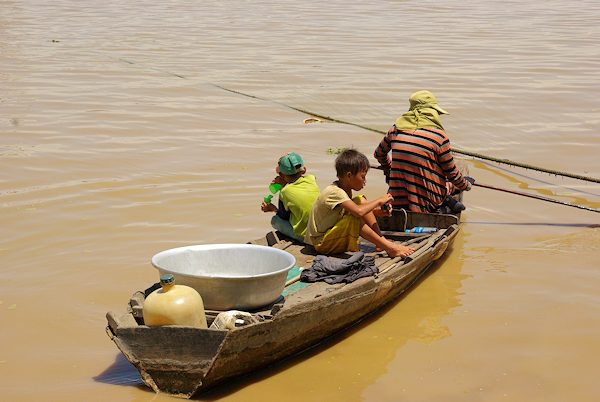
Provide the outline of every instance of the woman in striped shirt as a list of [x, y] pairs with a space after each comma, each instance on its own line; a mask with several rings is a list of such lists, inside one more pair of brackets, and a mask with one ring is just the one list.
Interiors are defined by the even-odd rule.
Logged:
[[408, 112], [399, 117], [375, 150], [374, 155], [381, 165], [388, 181], [389, 191], [394, 198], [391, 204], [395, 207], [417, 212], [436, 212], [449, 194], [456, 190], [467, 191], [471, 189], [471, 183], [465, 179], [458, 169], [454, 161], [449, 140], [439, 118], [439, 114], [449, 114], [438, 105], [435, 96], [429, 91], [423, 90], [414, 93], [409, 97], [410, 107]]

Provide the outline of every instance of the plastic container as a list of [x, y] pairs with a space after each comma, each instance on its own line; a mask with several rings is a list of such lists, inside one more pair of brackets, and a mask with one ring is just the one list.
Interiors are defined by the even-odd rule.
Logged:
[[437, 232], [438, 229], [434, 227], [413, 227], [415, 228], [405, 230], [406, 233], [433, 233]]
[[257, 322], [253, 315], [249, 313], [235, 310], [224, 312], [219, 313], [209, 328], [218, 329], [231, 330], [236, 328], [242, 326], [250, 324]]
[[282, 189], [282, 185], [278, 183], [272, 183], [268, 186], [271, 193], [263, 198], [263, 200], [266, 204], [271, 203], [274, 194], [278, 192]]
[[143, 317], [145, 325], [150, 326], [179, 325], [200, 328], [207, 328], [207, 323], [205, 314], [203, 301], [199, 293], [193, 288], [183, 285], [175, 285], [173, 274], [166, 274], [160, 277], [161, 288], [156, 290], [149, 295], [146, 299], [143, 306]]

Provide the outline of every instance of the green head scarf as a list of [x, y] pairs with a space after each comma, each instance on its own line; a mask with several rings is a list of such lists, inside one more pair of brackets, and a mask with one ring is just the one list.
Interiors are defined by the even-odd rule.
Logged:
[[436, 128], [444, 130], [438, 114], [450, 114], [437, 104], [437, 100], [433, 94], [425, 89], [412, 94], [409, 99], [410, 106], [409, 111], [398, 118], [395, 123], [397, 130], [413, 130], [423, 128]]

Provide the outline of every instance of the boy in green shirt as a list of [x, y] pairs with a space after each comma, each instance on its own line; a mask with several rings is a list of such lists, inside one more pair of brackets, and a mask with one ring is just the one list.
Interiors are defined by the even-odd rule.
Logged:
[[373, 201], [367, 201], [365, 197], [360, 195], [353, 197], [351, 192], [360, 190], [366, 185], [366, 175], [370, 167], [370, 163], [365, 155], [353, 149], [347, 149], [337, 156], [335, 163], [338, 180], [326, 188], [314, 203], [309, 219], [305, 238], [305, 242], [312, 245], [319, 254], [336, 254], [348, 251], [358, 251], [359, 235], [374, 244], [378, 249], [385, 250], [389, 257], [403, 257], [413, 253], [414, 249], [390, 241], [383, 237], [377, 224], [375, 215], [391, 215], [391, 210], [381, 208], [393, 199], [389, 192]]
[[305, 175], [306, 171], [303, 160], [299, 154], [292, 152], [283, 156], [279, 159], [276, 171], [279, 175], [272, 181], [283, 186], [279, 194], [279, 208], [270, 203], [263, 202], [260, 209], [264, 212], [276, 212], [271, 221], [272, 227], [287, 236], [300, 242], [304, 242], [309, 215], [314, 202], [320, 194], [320, 190], [318, 186], [314, 175]]

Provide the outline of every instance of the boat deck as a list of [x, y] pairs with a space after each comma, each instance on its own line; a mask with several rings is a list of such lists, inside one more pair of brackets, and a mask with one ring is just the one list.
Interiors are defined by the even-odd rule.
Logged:
[[[327, 284], [323, 281], [311, 283], [298, 282], [300, 270], [310, 268], [317, 253], [311, 246], [295, 241], [276, 231], [269, 232], [263, 237], [248, 243], [268, 246], [278, 248], [290, 253], [296, 258], [296, 268], [291, 270], [284, 291], [279, 299], [270, 304], [255, 310], [247, 311], [261, 320], [267, 320], [271, 319], [282, 310], [292, 309], [297, 305], [325, 295], [331, 294], [350, 285], [354, 288], [364, 282], [373, 281], [390, 270], [407, 264], [429, 249], [440, 237], [449, 235], [448, 229], [459, 222], [455, 216], [447, 215], [427, 217], [428, 221], [423, 222], [424, 214], [419, 214], [418, 224], [441, 228], [437, 232], [425, 234], [405, 233], [404, 228], [412, 227], [411, 215], [381, 219], [379, 223], [384, 237], [404, 245], [409, 245], [417, 251], [406, 258], [390, 258], [384, 251], [376, 251], [374, 245], [361, 239], [360, 250], [366, 255], [374, 257], [375, 263], [380, 272], [373, 277], [362, 278], [352, 283]], [[143, 325], [142, 311], [145, 298], [161, 285], [155, 283], [144, 291], [134, 293], [130, 301], [128, 312], [132, 314], [139, 325]], [[206, 310], [206, 317], [209, 326], [221, 311], [217, 310]], [[349, 258], [352, 254], [347, 253], [333, 256], [339, 258]]]
[[[377, 280], [378, 276], [393, 268], [406, 264], [418, 256], [420, 250], [425, 251], [427, 245], [431, 245], [435, 240], [445, 234], [446, 230], [440, 230], [436, 233], [430, 234], [411, 234], [395, 232], [384, 232], [385, 236], [389, 239], [404, 245], [409, 245], [416, 250], [414, 255], [403, 259], [399, 257], [390, 259], [384, 251], [375, 251], [375, 245], [364, 241], [360, 242], [360, 249], [365, 255], [374, 257], [379, 273], [372, 277], [361, 278], [356, 282], [373, 280]], [[287, 286], [283, 293], [285, 297], [275, 302], [273, 306], [268, 308], [271, 314], [281, 308], [287, 309], [308, 300], [335, 292], [350, 284], [341, 283], [335, 284], [328, 284], [323, 281], [312, 283], [301, 283], [300, 287], [295, 288], [293, 283]], [[297, 243], [281, 235], [277, 232], [270, 232], [265, 238], [264, 245], [280, 248], [292, 254], [296, 258], [297, 266], [301, 269], [310, 268], [317, 254], [312, 247]], [[349, 258], [351, 254], [348, 253], [334, 256], [340, 258]], [[299, 274], [294, 277], [287, 279], [289, 283], [299, 278]]]

